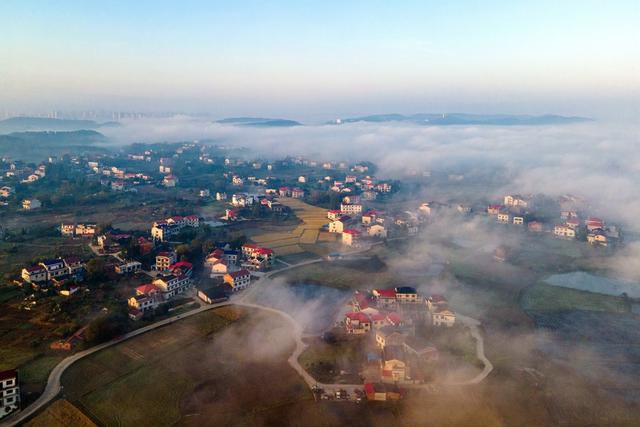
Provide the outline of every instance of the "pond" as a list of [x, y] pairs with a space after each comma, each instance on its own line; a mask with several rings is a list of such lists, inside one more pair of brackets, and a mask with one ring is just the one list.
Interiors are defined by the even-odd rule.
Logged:
[[624, 293], [633, 298], [640, 298], [640, 284], [630, 281], [595, 275], [582, 271], [570, 272], [572, 273], [557, 274], [550, 276], [545, 279], [545, 283], [556, 286], [615, 296], [619, 296]]

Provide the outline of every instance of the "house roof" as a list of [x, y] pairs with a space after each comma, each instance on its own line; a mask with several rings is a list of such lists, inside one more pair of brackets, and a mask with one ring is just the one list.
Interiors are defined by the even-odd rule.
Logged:
[[150, 284], [144, 284], [136, 288], [136, 291], [144, 295], [150, 294], [149, 293], [157, 290], [156, 286], [152, 284], [148, 283]]
[[389, 321], [390, 322], [395, 325], [402, 323], [402, 318], [399, 314], [395, 312], [391, 312], [386, 316]]
[[346, 314], [346, 317], [353, 321], [358, 321], [362, 323], [370, 323], [370, 317], [365, 314], [361, 312], [351, 312]]
[[82, 262], [81, 258], [80, 258], [76, 256], [69, 256], [64, 258], [64, 262], [69, 265], [70, 264], [77, 264]]
[[437, 294], [432, 294], [429, 298], [430, 301], [435, 303], [446, 302], [447, 302], [447, 300], [443, 295]]
[[353, 296], [353, 298], [358, 305], [359, 305], [360, 309], [363, 309], [368, 307], [369, 303], [367, 296], [361, 293], [356, 291]]
[[273, 250], [269, 248], [258, 248], [257, 253], [266, 255], [273, 254]]
[[395, 288], [396, 294], [417, 294], [416, 288], [405, 286], [403, 287], [397, 287]]
[[349, 234], [353, 236], [358, 236], [362, 233], [360, 231], [353, 229], [347, 229], [342, 232], [345, 234]]
[[396, 296], [396, 292], [395, 288], [388, 288], [384, 289], [375, 289], [373, 294], [377, 294], [377, 296], [385, 298], [395, 298]]
[[0, 381], [1, 381], [13, 378], [17, 378], [18, 374], [16, 370], [7, 370], [3, 371], [0, 371]]
[[338, 214], [341, 213], [341, 210], [329, 210], [328, 213]]
[[181, 261], [175, 263], [170, 266], [170, 270], [171, 269], [183, 267], [188, 268], [192, 268], [193, 266], [193, 264], [189, 262], [185, 261]]
[[209, 298], [213, 300], [214, 299], [222, 298], [227, 296], [226, 289], [225, 287], [221, 286], [212, 286], [204, 289], [199, 290]]
[[42, 264], [46, 265], [44, 266], [49, 266], [57, 264], [64, 263], [62, 259], [61, 258], [57, 258], [55, 259], [51, 259], [42, 261]]
[[42, 266], [36, 265], [32, 265], [24, 268], [29, 272], [33, 272], [40, 271], [44, 269]]
[[251, 249], [259, 249], [259, 246], [255, 244], [251, 243], [245, 243], [242, 247], [242, 248]]
[[245, 276], [250, 275], [250, 273], [249, 271], [245, 269], [242, 269], [240, 270], [228, 273], [228, 275], [235, 279], [236, 278]]

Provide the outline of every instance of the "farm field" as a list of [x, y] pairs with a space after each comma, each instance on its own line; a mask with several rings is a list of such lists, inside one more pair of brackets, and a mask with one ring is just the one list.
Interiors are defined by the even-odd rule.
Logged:
[[79, 427], [93, 427], [97, 425], [76, 407], [64, 399], [60, 399], [51, 404], [46, 410], [24, 424], [27, 427], [66, 427], [70, 426]]
[[231, 306], [203, 313], [133, 339], [79, 361], [65, 373], [62, 380], [67, 398], [101, 424], [108, 425], [203, 425], [239, 425], [260, 424], [287, 405], [313, 399], [307, 387], [286, 362], [293, 345], [288, 325], [277, 316], [260, 312], [250, 312]]
[[318, 240], [320, 234], [319, 230], [321, 226], [327, 223], [326, 210], [308, 204], [298, 199], [288, 198], [280, 198], [279, 201], [284, 205], [289, 207], [302, 222], [302, 223], [295, 226], [283, 226], [274, 231], [272, 227], [267, 227], [262, 231], [258, 231], [254, 233], [248, 233], [248, 235], [255, 243], [272, 248], [278, 256], [292, 255], [305, 252], [305, 249], [300, 245], [314, 245]]

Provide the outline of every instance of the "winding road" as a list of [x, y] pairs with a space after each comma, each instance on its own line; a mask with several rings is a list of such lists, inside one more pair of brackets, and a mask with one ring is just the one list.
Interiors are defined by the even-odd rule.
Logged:
[[[303, 340], [303, 326], [288, 313], [269, 307], [244, 301], [258, 290], [260, 286], [254, 286], [238, 297], [222, 303], [201, 306], [189, 312], [174, 316], [130, 332], [110, 341], [79, 352], [64, 359], [54, 367], [50, 374], [44, 391], [37, 400], [19, 412], [10, 415], [0, 422], [0, 427], [17, 425], [25, 421], [45, 406], [59, 394], [62, 389], [61, 378], [66, 369], [80, 359], [129, 339], [170, 324], [176, 321], [196, 315], [206, 311], [225, 306], [234, 305], [264, 310], [279, 315], [288, 321], [293, 328], [296, 347], [288, 359], [288, 363], [304, 380], [310, 388], [319, 387], [328, 392], [334, 392], [340, 389], [346, 390], [353, 397], [355, 389], [362, 389], [362, 384], [327, 384], [316, 381], [300, 364], [298, 358], [308, 346]], [[493, 365], [486, 357], [484, 351], [484, 340], [478, 327], [481, 323], [475, 319], [458, 314], [458, 319], [468, 327], [476, 341], [476, 355], [484, 364], [483, 371], [470, 380], [458, 382], [445, 383], [441, 385], [460, 385], [477, 384], [486, 378], [493, 369]], [[320, 258], [306, 261], [266, 273], [262, 276], [261, 281], [288, 270], [324, 261]], [[414, 384], [403, 386], [414, 389], [419, 388], [427, 390], [433, 390], [433, 384]]]

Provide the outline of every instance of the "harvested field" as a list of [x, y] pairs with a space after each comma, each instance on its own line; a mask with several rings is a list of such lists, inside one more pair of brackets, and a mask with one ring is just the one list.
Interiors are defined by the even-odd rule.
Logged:
[[66, 427], [70, 426], [77, 427], [93, 427], [97, 425], [76, 407], [64, 398], [56, 401], [52, 404], [43, 412], [25, 424], [25, 427]]

